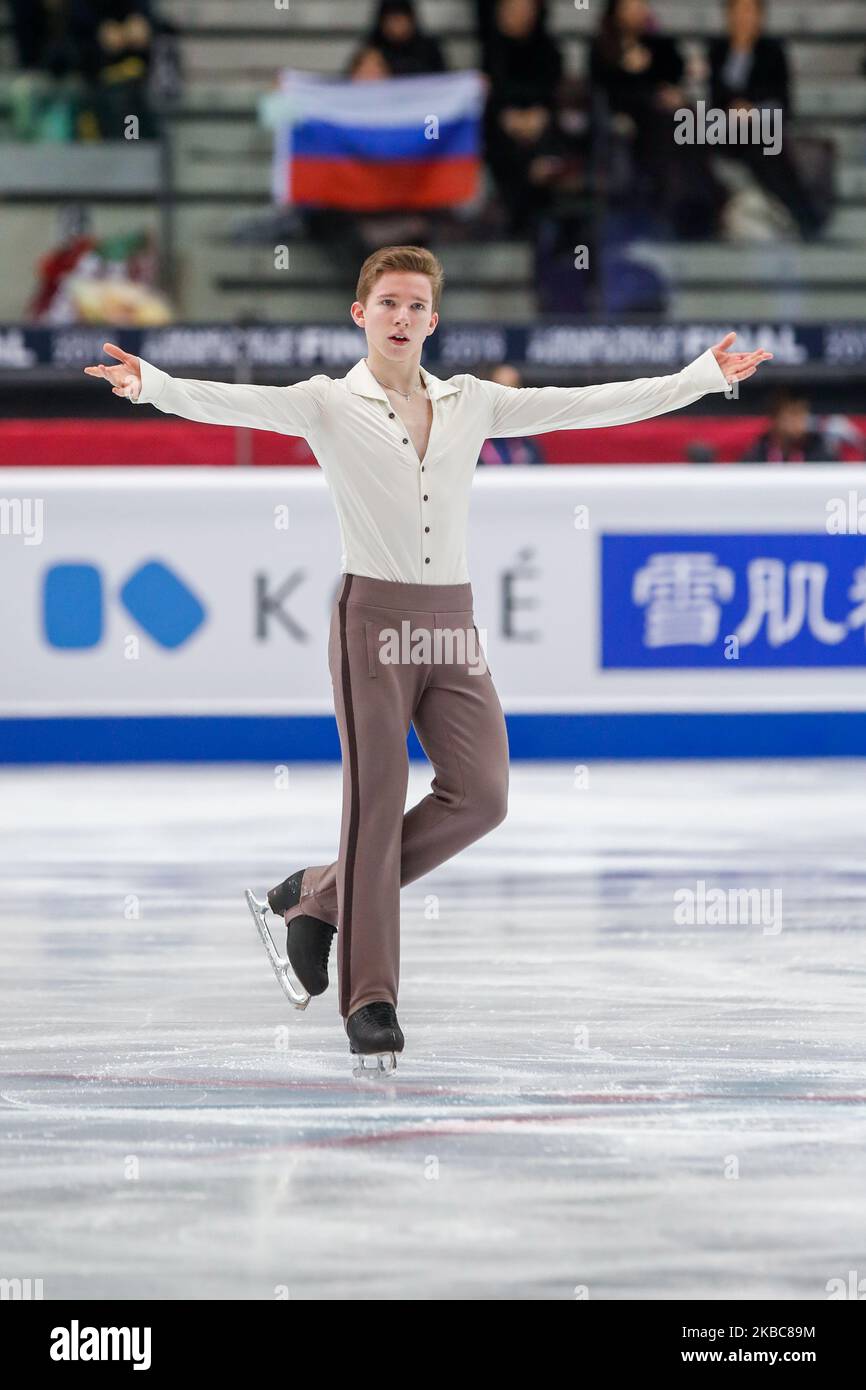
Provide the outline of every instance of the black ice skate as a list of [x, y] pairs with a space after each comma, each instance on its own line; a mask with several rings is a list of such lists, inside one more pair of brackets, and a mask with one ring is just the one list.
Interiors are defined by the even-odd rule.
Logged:
[[376, 1001], [353, 1012], [345, 1021], [345, 1025], [350, 1044], [350, 1052], [361, 1059], [353, 1070], [354, 1076], [373, 1076], [387, 1074], [396, 1070], [396, 1054], [401, 1053], [404, 1047], [404, 1036], [399, 1025], [394, 1006], [384, 1001]]
[[287, 940], [286, 949], [288, 960], [298, 980], [311, 996], [318, 996], [328, 988], [328, 964], [331, 947], [336, 928], [320, 919], [300, 914], [290, 922], [287, 929]]
[[[328, 988], [328, 963], [332, 941], [337, 928], [320, 919], [307, 915], [299, 915], [288, 924], [286, 948], [287, 957], [299, 981], [310, 996], [318, 996]], [[304, 870], [299, 870], [267, 894], [267, 901], [274, 915], [283, 916], [300, 901]]]
[[328, 960], [335, 927], [318, 919], [307, 916], [298, 916], [288, 923], [285, 958], [280, 956], [270, 930], [268, 912], [281, 916], [299, 901], [303, 870], [299, 872], [269, 892], [265, 901], [257, 899], [250, 890], [245, 891], [246, 901], [280, 985], [292, 1005], [301, 1010], [306, 1008], [311, 996], [323, 993], [328, 984]]

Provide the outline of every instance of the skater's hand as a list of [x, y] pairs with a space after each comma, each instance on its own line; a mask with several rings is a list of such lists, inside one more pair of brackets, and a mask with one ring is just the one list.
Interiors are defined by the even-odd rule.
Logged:
[[737, 335], [732, 331], [711, 349], [728, 382], [733, 382], [743, 380], [753, 375], [762, 361], [772, 359], [774, 354], [765, 350], [757, 350], [750, 353], [735, 353], [727, 351]]
[[120, 360], [121, 366], [94, 365], [83, 368], [86, 374], [103, 377], [111, 383], [113, 394], [134, 400], [138, 398], [142, 385], [140, 366], [138, 358], [125, 352], [114, 344], [106, 343], [102, 346], [104, 352]]

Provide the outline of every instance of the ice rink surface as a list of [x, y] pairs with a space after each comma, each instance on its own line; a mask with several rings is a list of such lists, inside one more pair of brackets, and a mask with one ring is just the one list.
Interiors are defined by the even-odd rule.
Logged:
[[[497, 830], [428, 877], [403, 889], [400, 1013], [407, 1048], [390, 1083], [354, 1080], [334, 984], [302, 1014], [287, 1007], [242, 900], [245, 886], [263, 891], [291, 870], [334, 858], [338, 839], [340, 771], [334, 766], [291, 768], [286, 779], [270, 766], [7, 770], [0, 771], [0, 986], [2, 1017], [0, 1277], [43, 1279], [44, 1298], [305, 1299], [826, 1299], [828, 1280], [866, 1277], [866, 768], [861, 761], [678, 764], [512, 765], [509, 818]], [[701, 921], [699, 883], [722, 891], [728, 917], [738, 890], [765, 890], [772, 920]], [[412, 764], [409, 805], [427, 791], [430, 769]], [[696, 895], [691, 922], [681, 921], [684, 889]]]

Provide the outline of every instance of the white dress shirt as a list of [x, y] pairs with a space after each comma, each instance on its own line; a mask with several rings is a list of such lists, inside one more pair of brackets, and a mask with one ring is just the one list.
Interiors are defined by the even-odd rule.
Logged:
[[164, 412], [200, 422], [263, 429], [305, 438], [318, 460], [334, 498], [342, 540], [341, 571], [401, 582], [448, 584], [467, 582], [466, 536], [471, 484], [481, 445], [486, 438], [530, 436], [553, 431], [631, 423], [688, 405], [707, 393], [726, 390], [727, 382], [710, 348], [678, 373], [586, 387], [508, 387], [464, 373], [443, 381], [421, 368], [434, 416], [426, 454], [420, 459], [400, 418], [363, 358], [339, 380], [322, 375], [288, 386], [246, 385], [175, 378], [140, 358], [142, 389], [136, 404], [150, 403]]

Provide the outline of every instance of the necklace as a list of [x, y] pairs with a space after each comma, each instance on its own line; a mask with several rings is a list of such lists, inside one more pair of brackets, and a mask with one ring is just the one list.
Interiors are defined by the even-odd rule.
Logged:
[[425, 384], [423, 380], [409, 392], [404, 392], [398, 388], [395, 388], [383, 383], [373, 374], [376, 381], [384, 389], [393, 391], [397, 394], [401, 395], [408, 402], [413, 394], [420, 389], [425, 389]]

